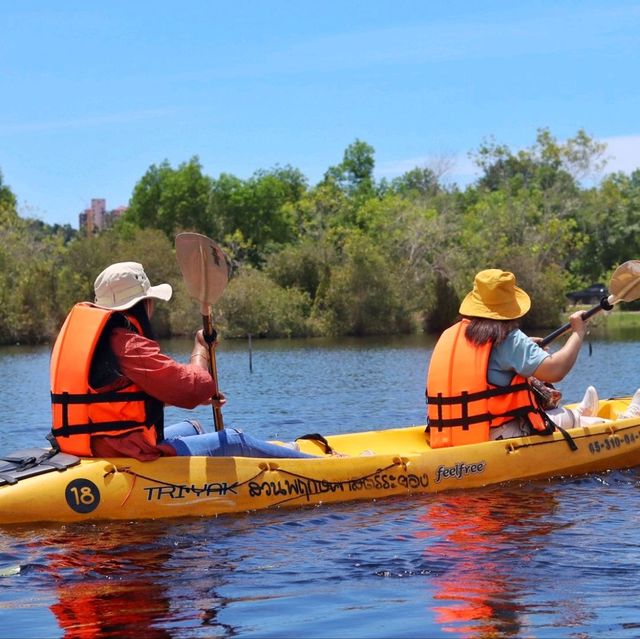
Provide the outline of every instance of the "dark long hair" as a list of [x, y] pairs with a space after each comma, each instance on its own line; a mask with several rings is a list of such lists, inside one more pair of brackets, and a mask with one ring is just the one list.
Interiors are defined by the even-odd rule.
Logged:
[[145, 300], [143, 299], [138, 302], [132, 307], [125, 312], [133, 316], [140, 324], [143, 331], [143, 335], [151, 339], [156, 339], [151, 323], [146, 310]]
[[470, 342], [479, 346], [491, 341], [495, 346], [504, 341], [510, 332], [518, 328], [520, 324], [518, 319], [514, 320], [498, 320], [466, 316], [462, 316], [463, 319], [468, 319], [470, 323], [468, 325], [465, 332], [465, 336]]
[[132, 329], [131, 324], [126, 318], [124, 313], [132, 315], [139, 323], [145, 336], [151, 339], [156, 339], [145, 307], [145, 303], [142, 299], [131, 308], [121, 312], [114, 313], [107, 324], [98, 342], [91, 367], [89, 380], [92, 388], [102, 390], [122, 387], [123, 379], [117, 360], [110, 347], [110, 336], [113, 329], [118, 328]]

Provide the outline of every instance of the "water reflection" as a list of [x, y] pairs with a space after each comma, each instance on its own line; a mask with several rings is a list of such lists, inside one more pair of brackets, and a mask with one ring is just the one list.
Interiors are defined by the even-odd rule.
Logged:
[[32, 532], [26, 532], [23, 540], [24, 554], [38, 554], [38, 562], [28, 570], [37, 572], [57, 599], [49, 607], [66, 639], [139, 637], [151, 639], [166, 639], [175, 636], [175, 628], [200, 627], [205, 626], [209, 635], [220, 637], [233, 637], [237, 633], [233, 627], [217, 620], [226, 600], [216, 593], [236, 567], [226, 560], [224, 552], [198, 549], [206, 540], [196, 523], [171, 526], [158, 522], [138, 523], [102, 523], [98, 525], [74, 525], [46, 528], [35, 540]]
[[444, 499], [431, 501], [419, 518], [425, 527], [414, 534], [426, 542], [424, 553], [427, 564], [433, 572], [434, 603], [431, 607], [435, 621], [445, 631], [469, 637], [520, 636], [526, 607], [523, 601], [529, 590], [526, 567], [544, 543], [544, 538], [555, 529], [549, 518], [557, 504], [552, 493], [534, 485], [511, 491], [506, 489], [450, 494]]

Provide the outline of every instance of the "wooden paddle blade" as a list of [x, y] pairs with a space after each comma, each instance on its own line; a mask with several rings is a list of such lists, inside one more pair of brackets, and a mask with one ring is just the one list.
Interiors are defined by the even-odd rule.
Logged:
[[[629, 302], [640, 298], [640, 260], [630, 260], [619, 266], [613, 274], [609, 284], [609, 290], [611, 294], [606, 298], [603, 297], [599, 304], [582, 313], [582, 318], [586, 320], [602, 310], [606, 311], [610, 311], [616, 303], [623, 301]], [[548, 335], [539, 342], [539, 346], [544, 347], [561, 335], [570, 330], [571, 326], [570, 322], [568, 322]]]
[[640, 298], [640, 260], [631, 260], [624, 263], [617, 268], [612, 277], [609, 288], [611, 293], [616, 301], [624, 301], [628, 302], [636, 300]]
[[206, 236], [195, 233], [179, 233], [175, 240], [176, 255], [187, 289], [191, 297], [200, 302], [203, 307], [214, 304], [223, 293], [228, 282], [229, 270], [226, 256], [215, 242]]

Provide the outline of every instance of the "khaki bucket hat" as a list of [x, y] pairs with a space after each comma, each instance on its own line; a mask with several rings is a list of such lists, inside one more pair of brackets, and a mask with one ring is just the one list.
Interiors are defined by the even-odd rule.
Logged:
[[133, 306], [142, 299], [153, 298], [168, 301], [172, 295], [172, 287], [166, 283], [152, 286], [140, 263], [132, 262], [114, 263], [99, 274], [94, 283], [95, 299], [94, 305], [111, 310], [125, 310]]
[[473, 290], [465, 297], [460, 306], [459, 313], [465, 316], [485, 318], [500, 320], [513, 320], [521, 317], [529, 311], [531, 304], [529, 295], [523, 290], [516, 286], [516, 279], [513, 273], [496, 269], [488, 269], [480, 272], [475, 276]]

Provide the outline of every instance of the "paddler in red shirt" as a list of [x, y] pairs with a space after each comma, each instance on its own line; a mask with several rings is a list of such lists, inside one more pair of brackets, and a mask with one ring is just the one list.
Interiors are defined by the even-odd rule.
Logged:
[[164, 404], [189, 409], [204, 404], [222, 405], [225, 401], [223, 394], [213, 397], [216, 387], [208, 369], [209, 352], [201, 330], [197, 332], [189, 363], [182, 364], [163, 353], [154, 337], [150, 322], [156, 299], [167, 301], [172, 297], [172, 287], [167, 283], [152, 286], [140, 263], [123, 262], [110, 265], [94, 280], [95, 299], [93, 303], [76, 304], [67, 317], [54, 346], [51, 362], [52, 433], [62, 452], [88, 457], [130, 457], [143, 461], [154, 460], [162, 456], [243, 456], [267, 458], [313, 458], [301, 451], [254, 438], [235, 429], [206, 433], [196, 420], [189, 420], [164, 428]]

